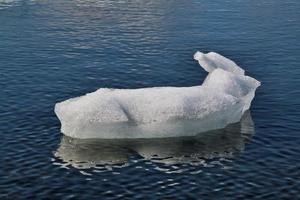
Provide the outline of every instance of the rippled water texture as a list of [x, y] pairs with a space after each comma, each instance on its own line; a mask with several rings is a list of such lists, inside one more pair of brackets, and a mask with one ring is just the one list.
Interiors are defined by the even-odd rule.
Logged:
[[[300, 55], [299, 39], [300, 0], [278, 1], [274, 0], [192, 1], [159, 0], [155, 1], [45, 0], [0, 0], [0, 132], [1, 136], [0, 157], [0, 199], [126, 199], [300, 199], [300, 78]], [[139, 140], [77, 140], [63, 136], [60, 132], [60, 124], [53, 111], [56, 102], [91, 92], [101, 87], [134, 88], [157, 86], [185, 86], [200, 85], [206, 74], [191, 57], [196, 50], [217, 52], [237, 62], [250, 75], [261, 81], [262, 85], [257, 91], [251, 111], [246, 114], [241, 122], [220, 130], [201, 134], [193, 138], [186, 138]]]

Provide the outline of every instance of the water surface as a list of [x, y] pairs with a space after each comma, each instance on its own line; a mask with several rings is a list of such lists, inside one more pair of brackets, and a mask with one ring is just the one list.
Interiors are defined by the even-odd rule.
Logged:
[[[1, 137], [0, 156], [0, 199], [11, 199], [109, 199], [200, 199], [299, 199], [300, 183], [300, 89], [300, 57], [299, 36], [300, 2], [296, 0], [280, 1], [273, 0], [191, 1], [160, 0], [156, 1], [48, 0], [1, 0], [0, 5], [0, 130]], [[215, 51], [237, 62], [251, 76], [262, 82], [262, 86], [258, 88], [251, 111], [245, 121], [219, 131], [207, 133], [192, 139], [187, 138], [141, 141], [104, 141], [100, 140], [84, 141], [64, 137], [60, 132], [60, 124], [53, 111], [56, 102], [91, 92], [101, 87], [134, 88], [161, 86], [187, 86], [200, 85], [206, 74], [191, 57], [196, 50], [207, 52]]]

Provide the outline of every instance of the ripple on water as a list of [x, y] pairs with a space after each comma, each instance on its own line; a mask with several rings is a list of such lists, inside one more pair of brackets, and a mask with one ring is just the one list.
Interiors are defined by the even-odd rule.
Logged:
[[[299, 40], [299, 0], [279, 1], [274, 0], [262, 1], [245, 0], [219, 1], [158, 1], [72, 0], [0, 0], [0, 133], [1, 137], [0, 154], [0, 199], [200, 199], [299, 199], [300, 184], [299, 113], [300, 109], [299, 98], [300, 73]], [[101, 87], [120, 88], [134, 88], [164, 86], [185, 86], [200, 85], [206, 75], [191, 58], [195, 50], [216, 51], [234, 60], [248, 72], [262, 82], [262, 86], [258, 89], [251, 111], [255, 124], [255, 136], [252, 125], [235, 125], [234, 130], [227, 129], [191, 138], [153, 140], [105, 141], [82, 141], [64, 137], [59, 130], [60, 125], [52, 109], [56, 102], [91, 92]]]

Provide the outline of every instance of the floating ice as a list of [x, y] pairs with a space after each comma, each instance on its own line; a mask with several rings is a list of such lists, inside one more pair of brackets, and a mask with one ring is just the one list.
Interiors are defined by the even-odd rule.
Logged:
[[55, 112], [62, 124], [61, 130], [65, 135], [76, 138], [154, 138], [188, 136], [193, 136], [201, 132], [222, 128], [229, 124], [234, 123], [239, 121], [244, 112], [250, 108], [251, 102], [254, 97], [256, 88], [260, 85], [260, 82], [248, 76], [244, 76], [244, 71], [232, 61], [216, 53], [212, 52], [205, 54], [198, 52], [193, 56], [205, 70], [209, 73], [201, 86], [185, 87], [160, 87], [136, 89], [113, 89], [103, 88], [80, 97], [70, 99], [56, 104], [55, 107]]
[[219, 68], [232, 73], [240, 75], [244, 75], [244, 70], [237, 65], [236, 63], [229, 59], [217, 53], [213, 52], [212, 52], [205, 54], [199, 51], [194, 54], [194, 59], [198, 61], [201, 66], [208, 72], [212, 72], [214, 70]]

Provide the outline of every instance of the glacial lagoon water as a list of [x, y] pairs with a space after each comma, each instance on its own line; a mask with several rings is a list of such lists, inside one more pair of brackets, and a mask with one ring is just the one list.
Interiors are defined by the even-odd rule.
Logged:
[[[0, 0], [0, 132], [1, 136], [0, 157], [0, 199], [7, 199], [221, 199], [299, 199], [300, 183], [300, 79], [299, 14], [300, 2], [295, 0], [283, 1], [268, 0], [198, 1], [160, 1], [40, 0]], [[137, 88], [159, 86], [199, 86], [207, 75], [191, 57], [197, 49], [205, 52], [216, 51], [238, 63], [249, 75], [261, 81], [251, 108], [240, 122], [224, 129], [205, 133], [192, 138], [155, 139], [147, 140], [82, 140], [69, 138], [60, 134], [60, 124], [53, 111], [56, 102], [91, 92], [101, 87], [122, 88]]]

